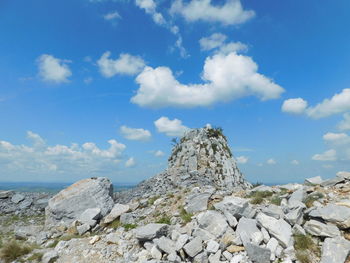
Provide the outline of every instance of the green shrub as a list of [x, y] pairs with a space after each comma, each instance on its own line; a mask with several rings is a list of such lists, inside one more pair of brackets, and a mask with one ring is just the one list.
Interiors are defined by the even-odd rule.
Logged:
[[304, 201], [305, 205], [309, 208], [313, 206], [314, 201], [318, 200], [324, 197], [324, 195], [322, 193], [318, 192], [314, 193], [313, 193], [308, 196], [307, 197]]
[[27, 259], [30, 261], [36, 261], [41, 262], [43, 255], [43, 253], [35, 253]]
[[149, 205], [153, 205], [156, 200], [159, 199], [159, 196], [154, 196], [150, 198], [149, 197], [148, 203]]
[[275, 205], [280, 206], [281, 204], [282, 198], [278, 196], [274, 196], [270, 199], [270, 203]]
[[314, 255], [318, 257], [320, 256], [320, 248], [314, 242], [311, 236], [298, 234], [299, 235], [294, 235], [294, 247], [296, 251], [296, 256], [298, 260], [302, 263], [310, 263], [312, 262], [310, 258], [311, 255]]
[[3, 246], [1, 249], [0, 254], [0, 258], [4, 260], [4, 262], [8, 263], [13, 261], [19, 258], [24, 255], [29, 254], [33, 249], [34, 248], [28, 245], [20, 244], [19, 242], [12, 240], [5, 244], [3, 244]]
[[166, 224], [170, 225], [171, 224], [171, 220], [170, 222], [171, 218], [168, 216], [166, 215], [162, 217], [155, 223]]
[[187, 223], [191, 221], [192, 219], [193, 214], [191, 213], [189, 213], [182, 207], [180, 211], [180, 218], [184, 221], [182, 222]]
[[119, 228], [121, 225], [121, 223], [119, 219], [120, 218], [116, 219], [107, 225], [107, 227], [115, 229]]
[[126, 231], [128, 231], [137, 227], [137, 224], [124, 224], [123, 226]]
[[261, 197], [257, 196], [257, 197], [252, 198], [250, 201], [251, 204], [260, 204], [265, 200]]

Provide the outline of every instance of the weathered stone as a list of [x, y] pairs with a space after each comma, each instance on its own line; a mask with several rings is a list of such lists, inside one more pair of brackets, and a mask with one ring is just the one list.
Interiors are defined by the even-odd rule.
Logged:
[[343, 228], [345, 229], [350, 227], [350, 208], [333, 204], [328, 204], [327, 206], [323, 207], [319, 207], [311, 211], [309, 214], [310, 217], [322, 218], [324, 220], [328, 222], [335, 223], [338, 227]]
[[162, 258], [162, 254], [158, 249], [156, 246], [152, 246], [150, 253], [151, 253], [152, 257], [153, 258], [159, 260], [163, 259]]
[[18, 209], [19, 208], [21, 210], [29, 208], [32, 204], [33, 202], [32, 198], [27, 198], [25, 199], [19, 203]]
[[245, 209], [247, 209], [249, 205], [249, 201], [250, 200], [237, 197], [229, 196], [225, 196], [223, 200], [220, 202], [215, 204], [214, 207], [218, 210], [219, 210], [223, 212], [227, 211], [237, 218], [241, 218], [244, 213]]
[[130, 212], [132, 213], [123, 213], [120, 217], [120, 222], [123, 224], [135, 224], [136, 222], [136, 217], [134, 213], [135, 212]]
[[322, 252], [321, 259], [320, 263], [344, 263], [347, 257], [350, 253], [350, 241], [347, 240], [342, 237], [338, 236], [340, 237], [330, 238], [326, 238], [323, 244], [322, 248]]
[[187, 255], [191, 256], [189, 257], [194, 257], [199, 253], [201, 252], [203, 248], [202, 246], [202, 242], [201, 238], [197, 237], [196, 237], [193, 239], [188, 243], [184, 246], [184, 249]]
[[231, 227], [236, 227], [238, 223], [237, 219], [230, 213], [227, 211], [222, 212], [224, 213], [224, 217], [225, 216], [228, 223]]
[[216, 237], [218, 237], [222, 236], [228, 227], [228, 225], [226, 221], [226, 218], [220, 213], [216, 211], [209, 210], [204, 212], [203, 212], [198, 215], [197, 218], [198, 223], [201, 228], [206, 230], [212, 234]]
[[88, 208], [101, 208], [101, 215], [104, 216], [109, 213], [114, 205], [114, 202], [112, 196], [113, 192], [113, 188], [112, 184], [108, 178], [98, 177], [100, 178], [94, 178], [81, 180], [65, 189], [61, 191], [50, 200], [46, 209], [46, 224], [51, 225], [56, 224], [61, 221], [69, 224], [71, 222], [78, 218]]
[[21, 194], [17, 193], [13, 195], [11, 199], [12, 202], [17, 204], [25, 199], [25, 196]]
[[309, 186], [316, 185], [320, 185], [323, 181], [323, 179], [319, 176], [314, 177], [305, 179], [304, 184], [307, 185], [311, 185]]
[[281, 207], [273, 204], [270, 204], [262, 209], [262, 212], [267, 215], [270, 216], [275, 217], [273, 218], [279, 219], [284, 217], [284, 213]]
[[267, 244], [266, 247], [267, 248], [271, 251], [270, 260], [275, 260], [276, 256], [276, 251], [279, 244], [277, 240], [275, 238], [271, 238]]
[[306, 206], [302, 203], [306, 197], [306, 191], [304, 187], [302, 187], [300, 188], [294, 192], [292, 194], [288, 200], [288, 206], [289, 208], [293, 208], [300, 207], [300, 206], [304, 207]]
[[321, 183], [321, 186], [326, 187], [330, 187], [343, 182], [345, 181], [345, 178], [342, 176], [337, 176], [334, 178], [326, 180]]
[[87, 209], [80, 215], [79, 220], [80, 222], [88, 224], [92, 227], [95, 225], [96, 225], [96, 220], [98, 220], [100, 218], [101, 214], [101, 209], [99, 208], [90, 208], [88, 209]]
[[76, 227], [79, 234], [79, 235], [83, 235], [84, 234], [88, 231], [89, 231], [91, 227], [90, 226], [90, 225], [86, 223], [84, 224], [83, 224], [79, 226]]
[[281, 219], [278, 220], [272, 217], [266, 215], [262, 213], [259, 213], [256, 218], [258, 222], [258, 224], [267, 229], [270, 234], [271, 235], [276, 238], [283, 247], [287, 247], [293, 243], [292, 235], [292, 231], [291, 227], [285, 220]]
[[299, 224], [300, 226], [303, 222], [303, 212], [304, 208], [302, 207], [298, 207], [291, 210], [290, 211], [290, 212], [285, 215], [285, 219], [292, 225]]
[[222, 262], [220, 260], [221, 254], [221, 250], [218, 250], [215, 254], [211, 254], [208, 259], [209, 259], [209, 263], [218, 263]]
[[207, 243], [206, 250], [210, 253], [216, 253], [218, 250], [220, 246], [219, 243], [218, 243], [214, 240], [209, 240]]
[[193, 237], [200, 237], [203, 241], [207, 241], [211, 239], [215, 239], [216, 237], [212, 234], [206, 230], [199, 228], [195, 228], [197, 229], [194, 229], [193, 233]]
[[256, 227], [257, 221], [254, 219], [249, 219], [242, 217], [239, 221], [238, 226], [237, 224], [236, 232], [240, 237], [243, 243], [246, 243], [251, 242], [258, 245], [262, 242], [263, 238], [263, 236], [259, 229]]
[[208, 209], [207, 208], [208, 200], [211, 194], [207, 193], [202, 193], [198, 194], [195, 194], [189, 197], [189, 198], [187, 201], [187, 205], [184, 207], [187, 212], [190, 213], [194, 213], [203, 211]]
[[0, 199], [5, 199], [11, 197], [14, 193], [14, 191], [12, 190], [8, 190], [4, 191], [0, 191]]
[[242, 251], [246, 250], [245, 249], [243, 246], [231, 245], [225, 249], [227, 250], [227, 251], [231, 253], [236, 253]]
[[42, 261], [44, 263], [51, 263], [55, 262], [58, 257], [59, 257], [57, 252], [55, 250], [51, 250], [47, 252], [43, 255], [41, 262]]
[[187, 234], [183, 234], [179, 236], [176, 241], [175, 245], [175, 249], [178, 251], [183, 248], [183, 247], [187, 242], [189, 240], [189, 236]]
[[260, 247], [252, 243], [248, 243], [244, 245], [247, 252], [248, 256], [253, 262], [260, 263], [270, 263], [270, 259], [271, 253], [270, 249]]
[[134, 230], [136, 238], [142, 241], [151, 240], [153, 239], [167, 234], [168, 229], [168, 225], [164, 224], [160, 224], [152, 223], [147, 225], [139, 227]]
[[129, 206], [128, 205], [120, 204], [115, 204], [110, 212], [103, 220], [104, 223], [107, 224], [112, 222], [116, 219], [121, 215], [124, 213], [128, 212], [129, 208]]
[[175, 242], [170, 239], [166, 237], [163, 236], [158, 239], [155, 239], [153, 240], [159, 249], [164, 252], [168, 254], [176, 254], [175, 243]]
[[340, 235], [340, 231], [339, 230], [335, 225], [329, 224], [325, 224], [321, 222], [314, 220], [310, 220], [305, 223], [304, 226], [305, 231], [311, 234], [316, 236], [331, 237], [339, 236]]
[[296, 235], [306, 235], [306, 233], [304, 229], [304, 228], [297, 224], [295, 224], [292, 229], [293, 234]]

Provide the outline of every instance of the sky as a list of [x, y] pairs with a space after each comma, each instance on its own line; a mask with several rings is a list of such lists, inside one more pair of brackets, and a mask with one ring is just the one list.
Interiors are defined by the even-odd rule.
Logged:
[[171, 151], [171, 138], [182, 136], [187, 129], [203, 127], [207, 124], [223, 128], [239, 167], [249, 181], [268, 183], [302, 182], [306, 178], [316, 176], [331, 178], [341, 171], [350, 171], [350, 36], [349, 1], [257, 0], [64, 0], [58, 1], [36, 0], [1, 0], [0, 8], [0, 181], [69, 182], [92, 176], [106, 176], [116, 183], [136, 183], [164, 170]]

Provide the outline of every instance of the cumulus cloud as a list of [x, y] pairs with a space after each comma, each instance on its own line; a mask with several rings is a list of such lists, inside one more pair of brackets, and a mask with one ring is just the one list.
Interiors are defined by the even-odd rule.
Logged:
[[157, 120], [154, 123], [158, 131], [159, 132], [164, 133], [168, 136], [174, 136], [179, 137], [183, 136], [185, 132], [189, 130], [189, 128], [183, 125], [182, 126], [182, 121], [175, 118], [176, 119], [171, 120], [167, 117], [162, 117]]
[[135, 3], [138, 7], [142, 9], [148, 14], [152, 16], [154, 22], [159, 25], [162, 25], [166, 23], [164, 18], [162, 14], [156, 11], [156, 7], [157, 7], [156, 3], [152, 0], [136, 0]]
[[312, 156], [312, 160], [321, 161], [333, 161], [337, 160], [337, 154], [336, 150], [332, 149], [326, 151], [325, 152], [320, 154], [316, 154]]
[[120, 19], [121, 19], [121, 18], [120, 14], [116, 11], [112, 12], [110, 12], [104, 15], [103, 18], [107, 21], [114, 22]]
[[178, 14], [184, 17], [186, 21], [191, 22], [201, 21], [210, 22], [218, 22], [224, 25], [234, 25], [241, 24], [245, 22], [255, 16], [255, 12], [251, 10], [244, 10], [240, 0], [226, 0], [223, 5], [213, 5], [211, 0], [192, 0], [186, 4], [181, 0], [177, 0], [172, 4], [170, 12], [173, 14]]
[[68, 79], [72, 74], [72, 73], [67, 64], [67, 63], [71, 61], [60, 59], [48, 54], [43, 54], [37, 59], [38, 63], [39, 75], [43, 81], [48, 82], [56, 83], [56, 84], [68, 82], [70, 80]]
[[344, 119], [343, 120], [339, 122], [338, 127], [339, 130], [350, 130], [350, 113], [345, 113], [343, 116]]
[[130, 157], [125, 163], [125, 167], [132, 167], [136, 166], [136, 162], [134, 158], [132, 157]]
[[219, 33], [213, 33], [212, 35], [208, 37], [204, 37], [199, 40], [201, 50], [206, 51], [210, 50], [215, 49], [217, 53], [225, 54], [225, 55], [230, 53], [232, 52], [236, 52], [247, 51], [248, 47], [244, 44], [240, 42], [233, 42], [225, 43], [227, 36], [223, 34]]
[[208, 106], [218, 102], [225, 102], [247, 96], [255, 96], [264, 101], [266, 100], [279, 98], [284, 89], [265, 76], [257, 72], [258, 68], [257, 64], [249, 57], [232, 52], [226, 55], [222, 54], [216, 54], [206, 59], [202, 75], [204, 83], [200, 84], [182, 84], [175, 78], [171, 70], [167, 67], [156, 67], [158, 68], [147, 67], [136, 77], [136, 81], [140, 86], [135, 96], [130, 99], [134, 103], [144, 107], [157, 108], [173, 106], [174, 107], [187, 107]]
[[249, 158], [245, 156], [240, 156], [236, 158], [237, 162], [237, 163], [242, 164], [244, 164], [248, 162]]
[[16, 145], [6, 141], [0, 141], [0, 161], [2, 169], [2, 174], [7, 176], [25, 173], [27, 175], [51, 175], [81, 176], [83, 173], [85, 176], [107, 174], [117, 169], [119, 163], [122, 159], [123, 152], [127, 147], [115, 140], [108, 140], [109, 146], [107, 149], [100, 149], [95, 143], [89, 142], [79, 145], [78, 144], [64, 145], [59, 144], [52, 146], [47, 145], [42, 137], [35, 133], [28, 131], [27, 136], [31, 141], [32, 145]]
[[324, 140], [328, 142], [334, 143], [341, 144], [349, 143], [350, 142], [350, 138], [347, 134], [343, 133], [334, 133], [328, 132], [330, 133], [326, 133], [323, 137]]
[[140, 128], [131, 128], [124, 125], [120, 127], [120, 131], [125, 138], [131, 140], [146, 141], [150, 139], [151, 137], [151, 132], [147, 130]]
[[118, 59], [114, 59], [110, 58], [112, 52], [106, 51], [97, 62], [97, 64], [102, 75], [108, 78], [112, 77], [118, 74], [123, 75], [135, 75], [142, 71], [145, 66], [144, 60], [140, 57], [122, 53]]
[[219, 33], [213, 33], [212, 35], [208, 37], [204, 37], [199, 40], [201, 50], [207, 51], [208, 50], [214, 49], [223, 45], [224, 42], [226, 41], [227, 37], [226, 35]]
[[350, 89], [343, 89], [340, 93], [336, 94], [331, 98], [330, 99], [326, 99], [322, 102], [318, 104], [314, 107], [311, 107], [307, 109], [307, 115], [313, 118], [317, 119], [330, 116], [335, 114], [342, 113], [348, 111], [350, 111]]
[[295, 98], [293, 99], [289, 99], [284, 101], [282, 107], [282, 111], [287, 113], [296, 114], [303, 114], [307, 108], [308, 102], [301, 98]]
[[277, 162], [272, 158], [267, 160], [267, 164], [271, 165], [275, 165]]
[[164, 156], [164, 152], [160, 151], [162, 150], [158, 150], [154, 152], [154, 154], [156, 157], [160, 157]]
[[291, 164], [295, 165], [299, 165], [299, 161], [297, 160], [293, 160], [292, 159]]

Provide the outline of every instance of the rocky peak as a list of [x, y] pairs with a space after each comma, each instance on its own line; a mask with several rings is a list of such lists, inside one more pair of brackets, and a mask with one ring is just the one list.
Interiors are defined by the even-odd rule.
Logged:
[[173, 174], [178, 174], [179, 171], [193, 175], [200, 175], [205, 177], [217, 187], [222, 188], [231, 189], [236, 186], [241, 186], [246, 189], [250, 185], [245, 181], [242, 174], [239, 170], [228, 145], [227, 140], [221, 128], [214, 128], [208, 125], [204, 128], [189, 130], [174, 147], [168, 161], [168, 173]]
[[239, 170], [230, 150], [226, 139], [221, 128], [213, 128], [208, 125], [205, 128], [193, 129], [189, 131], [181, 138], [179, 142], [175, 142], [171, 155], [168, 160], [168, 168], [163, 172], [149, 179], [142, 182], [136, 187], [130, 190], [126, 193], [122, 192], [116, 195], [117, 202], [127, 202], [135, 198], [139, 198], [145, 195], [159, 195], [173, 191], [178, 188], [188, 187], [197, 185], [200, 186], [212, 186], [223, 191], [232, 192], [236, 189], [246, 189], [251, 187], [251, 184], [246, 181], [243, 175]]

